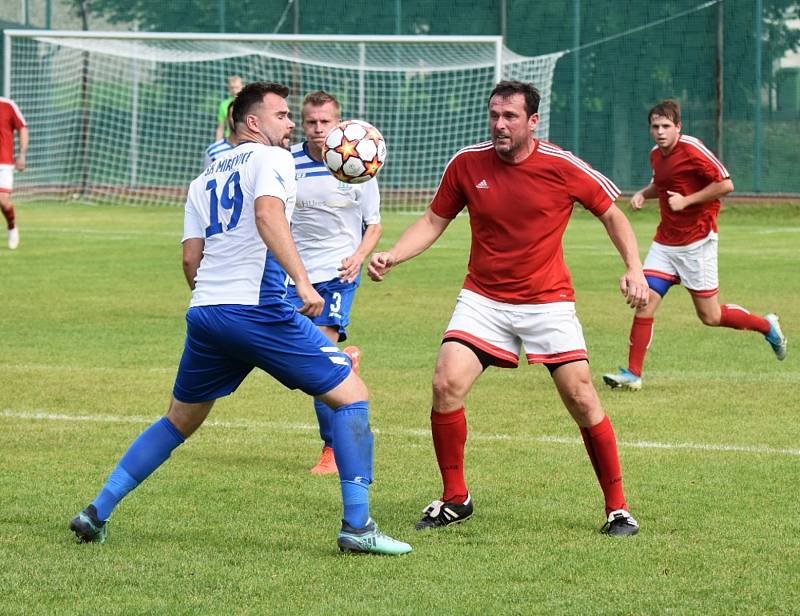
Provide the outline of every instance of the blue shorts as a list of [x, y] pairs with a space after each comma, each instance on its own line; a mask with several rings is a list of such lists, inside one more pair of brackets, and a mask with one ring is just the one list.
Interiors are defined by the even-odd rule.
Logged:
[[228, 305], [192, 307], [186, 314], [187, 332], [184, 351], [179, 366], [173, 390], [174, 397], [181, 402], [192, 403], [213, 400], [233, 392], [255, 366], [271, 375], [288, 388], [301, 390], [307, 394], [315, 396], [329, 391], [345, 380], [351, 370], [348, 358], [288, 302], [278, 301], [272, 306], [250, 306]]
[[[339, 335], [338, 341], [342, 342], [347, 339], [346, 328], [349, 324], [351, 311], [355, 296], [355, 292], [359, 285], [360, 276], [353, 283], [341, 282], [338, 278], [312, 285], [326, 302], [321, 315], [310, 320], [317, 326], [330, 326], [338, 329]], [[302, 302], [297, 295], [295, 285], [288, 285], [286, 299], [297, 308], [302, 307]]]

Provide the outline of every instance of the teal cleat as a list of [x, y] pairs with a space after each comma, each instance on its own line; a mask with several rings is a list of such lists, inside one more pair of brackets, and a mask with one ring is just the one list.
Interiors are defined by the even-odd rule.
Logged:
[[351, 553], [365, 553], [387, 555], [397, 555], [409, 553], [413, 550], [409, 544], [394, 539], [382, 533], [370, 517], [365, 527], [358, 529], [352, 527], [343, 520], [341, 529], [337, 538], [337, 544], [342, 552]]
[[770, 332], [764, 337], [770, 345], [777, 359], [781, 361], [785, 359], [787, 352], [787, 348], [788, 342], [779, 325], [779, 317], [775, 314], [770, 313], [764, 317], [770, 324]]
[[69, 527], [76, 535], [79, 541], [83, 543], [104, 543], [107, 537], [107, 522], [98, 520], [95, 505], [89, 505], [71, 520]]
[[604, 374], [602, 378], [606, 384], [613, 389], [625, 389], [633, 391], [639, 391], [642, 386], [642, 378], [624, 368], [619, 368], [618, 372], [614, 374]]

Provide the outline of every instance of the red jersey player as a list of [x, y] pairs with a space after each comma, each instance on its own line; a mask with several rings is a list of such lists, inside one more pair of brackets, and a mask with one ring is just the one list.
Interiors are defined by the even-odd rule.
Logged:
[[733, 184], [725, 167], [699, 139], [681, 134], [680, 107], [675, 101], [665, 100], [653, 107], [648, 114], [651, 135], [656, 143], [649, 157], [654, 176], [649, 184], [631, 198], [631, 209], [640, 210], [646, 199], [659, 197], [661, 220], [644, 264], [644, 269], [650, 288], [647, 306], [637, 309], [631, 329], [628, 368], [620, 368], [618, 373], [604, 374], [603, 379], [610, 387], [637, 390], [641, 388], [644, 359], [653, 335], [654, 315], [663, 297], [673, 284], [682, 284], [691, 294], [697, 315], [705, 325], [757, 331], [764, 335], [778, 359], [784, 360], [788, 343], [780, 328], [778, 316], [771, 314], [760, 317], [735, 304], [718, 304], [717, 246], [718, 242], [717, 216], [721, 205], [719, 199], [733, 190]]
[[561, 240], [576, 200], [599, 218], [627, 266], [619, 285], [630, 306], [641, 307], [647, 300], [647, 286], [640, 263], [636, 239], [625, 215], [613, 203], [620, 192], [610, 180], [570, 153], [532, 136], [538, 121], [539, 93], [532, 85], [515, 81], [498, 82], [489, 99], [489, 124], [491, 141], [464, 148], [448, 163], [436, 195], [423, 216], [410, 226], [389, 251], [374, 254], [368, 267], [371, 278], [380, 281], [388, 270], [428, 249], [463, 208], [469, 211], [472, 240], [467, 276], [442, 342], [434, 374], [431, 424], [434, 447], [443, 482], [443, 497], [428, 504], [415, 528], [423, 530], [462, 521], [473, 514], [473, 502], [464, 480], [464, 450], [467, 434], [464, 400], [472, 385], [489, 365], [516, 368], [522, 346], [528, 362], [545, 364], [563, 400], [580, 430], [605, 498], [606, 520], [603, 531], [618, 537], [638, 533], [638, 524], [629, 513], [623, 490], [615, 435], [609, 418], [605, 415], [591, 380], [585, 343], [575, 311], [573, 285], [563, 257]]
[[[13, 176], [14, 170], [21, 171], [25, 169], [28, 144], [28, 130], [24, 118], [16, 104], [8, 98], [0, 97], [0, 208], [6, 220], [8, 229], [8, 243], [9, 249], [16, 249], [19, 243], [19, 234], [15, 222], [15, 212], [10, 195], [13, 188]], [[14, 152], [14, 134], [17, 130], [19, 137], [19, 150], [15, 159]]]

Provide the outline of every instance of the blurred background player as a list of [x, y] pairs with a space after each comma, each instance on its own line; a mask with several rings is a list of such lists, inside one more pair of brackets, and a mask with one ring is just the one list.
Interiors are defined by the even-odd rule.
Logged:
[[238, 142], [232, 120], [232, 105], [228, 107], [226, 119], [228, 129], [227, 134], [208, 146], [205, 150], [203, 168], [206, 168], [218, 158], [236, 146]]
[[436, 529], [471, 517], [474, 505], [464, 479], [464, 451], [467, 435], [464, 401], [474, 383], [488, 366], [516, 368], [522, 346], [529, 364], [544, 363], [569, 413], [578, 425], [604, 497], [606, 520], [601, 531], [614, 536], [634, 535], [640, 526], [629, 513], [623, 489], [615, 434], [592, 383], [585, 342], [575, 310], [575, 294], [563, 254], [562, 239], [576, 200], [599, 218], [627, 268], [620, 280], [620, 289], [632, 308], [647, 302], [647, 284], [643, 274], [636, 239], [626, 216], [613, 204], [620, 191], [610, 180], [570, 153], [532, 136], [538, 122], [539, 93], [531, 84], [505, 80], [496, 85], [489, 98], [490, 141], [463, 148], [449, 161], [431, 204], [421, 218], [411, 225], [389, 251], [373, 254], [368, 275], [379, 281], [389, 269], [418, 255], [432, 245], [465, 206], [469, 213], [472, 239], [467, 274], [439, 352], [433, 379], [432, 437], [443, 484], [443, 497], [428, 504], [416, 526], [417, 530]]
[[[261, 368], [286, 386], [323, 399], [336, 410], [333, 428], [336, 460], [339, 467], [344, 513], [337, 543], [342, 551], [393, 554], [408, 553], [412, 547], [382, 534], [369, 515], [368, 487], [372, 481], [373, 437], [369, 424], [367, 387], [351, 369], [349, 361], [304, 316], [317, 316], [325, 303], [310, 283], [291, 236], [288, 220], [295, 201], [294, 163], [288, 150], [292, 124], [286, 100], [289, 88], [275, 83], [258, 82], [246, 86], [234, 104], [233, 117], [241, 145], [223, 159], [226, 164], [207, 168], [189, 187], [185, 213], [183, 241], [183, 269], [193, 294], [186, 316], [187, 334], [168, 413], [145, 430], [130, 446], [93, 502], [71, 520], [70, 528], [82, 542], [105, 542], [107, 522], [117, 504], [169, 458], [172, 452], [196, 431], [208, 415], [216, 399], [233, 393], [255, 366]], [[298, 310], [285, 300], [287, 273], [295, 280], [302, 305]]]
[[647, 113], [650, 132], [655, 143], [649, 157], [654, 176], [648, 185], [633, 195], [630, 202], [633, 211], [641, 209], [646, 199], [659, 198], [660, 222], [644, 264], [644, 271], [650, 288], [648, 304], [636, 310], [630, 333], [628, 367], [602, 377], [609, 387], [636, 390], [641, 389], [644, 360], [653, 336], [655, 312], [672, 284], [681, 284], [689, 291], [698, 317], [704, 325], [756, 331], [764, 335], [779, 361], [786, 357], [787, 341], [781, 330], [776, 314], [757, 316], [737, 304], [720, 305], [718, 297], [718, 236], [717, 217], [721, 207], [720, 198], [733, 191], [734, 187], [726, 168], [699, 139], [681, 133], [680, 107], [676, 101], [666, 100], [658, 103]]
[[229, 95], [219, 103], [217, 114], [218, 123], [215, 132], [215, 141], [218, 141], [229, 134], [230, 130], [227, 119], [229, 109], [236, 96], [243, 88], [243, 81], [241, 77], [237, 75], [232, 75], [227, 78], [227, 87]]
[[[29, 140], [28, 129], [24, 118], [17, 105], [8, 98], [0, 97], [0, 208], [7, 223], [8, 235], [8, 246], [12, 251], [19, 246], [19, 233], [15, 219], [15, 210], [11, 200], [11, 193], [13, 189], [13, 179], [14, 171], [24, 171], [26, 164], [26, 156]], [[15, 158], [15, 131], [18, 136], [18, 150]]]
[[[333, 177], [322, 162], [322, 149], [326, 135], [340, 120], [340, 105], [334, 96], [323, 91], [308, 93], [303, 102], [301, 115], [305, 141], [292, 147], [297, 179], [297, 200], [291, 223], [293, 238], [312, 284], [325, 301], [323, 312], [311, 320], [334, 345], [347, 339], [347, 328], [356, 290], [359, 284], [362, 264], [376, 246], [381, 236], [379, 188], [375, 179], [359, 184], [346, 184]], [[332, 446], [333, 410], [322, 401], [314, 398], [314, 407], [318, 419], [323, 447], [319, 461], [310, 471], [316, 474], [331, 474], [337, 471]], [[343, 349], [351, 358], [354, 369], [358, 373], [361, 352], [354, 345]], [[294, 286], [290, 284], [287, 298], [296, 305], [302, 305]]]

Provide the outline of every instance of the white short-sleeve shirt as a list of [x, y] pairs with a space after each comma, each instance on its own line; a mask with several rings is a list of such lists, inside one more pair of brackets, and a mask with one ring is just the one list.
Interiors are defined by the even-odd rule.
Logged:
[[287, 221], [291, 219], [296, 193], [294, 162], [289, 150], [246, 141], [220, 157], [190, 184], [185, 210], [183, 241], [192, 238], [204, 238], [204, 248], [190, 305], [194, 306], [228, 304], [249, 305], [262, 305], [285, 295], [286, 273], [268, 250], [256, 228], [254, 206], [256, 198], [263, 196], [276, 197], [284, 202]]

